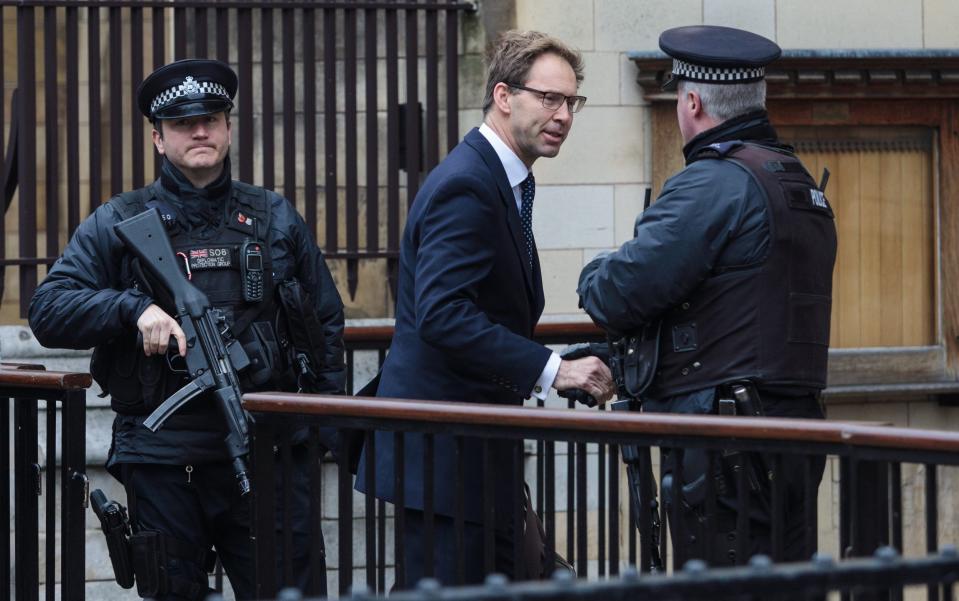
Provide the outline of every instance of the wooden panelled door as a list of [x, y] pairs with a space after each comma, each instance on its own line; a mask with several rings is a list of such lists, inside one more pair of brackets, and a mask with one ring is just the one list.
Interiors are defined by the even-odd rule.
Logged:
[[925, 127], [799, 126], [778, 128], [782, 140], [795, 146], [798, 155], [818, 182], [825, 166], [830, 172], [826, 193], [835, 213], [839, 244], [833, 286], [831, 348], [894, 347], [933, 345], [938, 339], [936, 201], [934, 191], [934, 129]]

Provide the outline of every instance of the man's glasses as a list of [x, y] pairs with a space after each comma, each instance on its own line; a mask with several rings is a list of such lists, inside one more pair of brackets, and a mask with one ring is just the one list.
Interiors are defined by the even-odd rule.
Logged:
[[576, 113], [583, 107], [586, 102], [587, 98], [583, 96], [567, 96], [557, 92], [547, 92], [508, 82], [503, 82], [509, 87], [526, 91], [540, 95], [542, 101], [543, 107], [549, 110], [558, 110], [563, 103], [566, 104], [570, 113]]

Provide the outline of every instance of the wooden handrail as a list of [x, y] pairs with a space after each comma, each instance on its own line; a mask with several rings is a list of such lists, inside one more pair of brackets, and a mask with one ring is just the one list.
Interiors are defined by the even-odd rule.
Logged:
[[29, 369], [19, 369], [2, 366], [0, 370], [0, 392], [4, 386], [13, 387], [55, 390], [72, 390], [89, 388], [92, 383], [92, 376], [88, 373], [61, 372]]
[[458, 424], [477, 426], [501, 426], [535, 429], [561, 429], [585, 432], [605, 432], [618, 434], [661, 435], [722, 439], [730, 438], [823, 443], [851, 446], [959, 453], [959, 433], [868, 425], [845, 422], [817, 420], [652, 414], [525, 407], [471, 403], [277, 393], [251, 393], [243, 396], [246, 410], [263, 412]]

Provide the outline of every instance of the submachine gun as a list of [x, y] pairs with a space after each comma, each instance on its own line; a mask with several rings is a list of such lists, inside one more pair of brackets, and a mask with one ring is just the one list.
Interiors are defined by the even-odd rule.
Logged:
[[[652, 572], [663, 572], [664, 568], [660, 551], [661, 528], [655, 478], [653, 472], [649, 447], [641, 447], [637, 445], [621, 445], [621, 455], [626, 468], [631, 506], [639, 529], [642, 544], [640, 561], [643, 568]], [[610, 343], [583, 343], [570, 346], [562, 352], [561, 357], [567, 360], [572, 360], [590, 356], [598, 357], [610, 366], [616, 384], [619, 400], [608, 403], [613, 411], [640, 411], [640, 401], [628, 395], [621, 369], [616, 368], [618, 362], [610, 358]], [[560, 396], [594, 407], [599, 403], [591, 396], [580, 388], [559, 392]], [[648, 547], [644, 541], [650, 541]]]
[[144, 425], [152, 431], [158, 431], [167, 419], [186, 403], [205, 391], [212, 390], [213, 396], [228, 429], [225, 441], [241, 496], [247, 495], [251, 489], [245, 458], [249, 451], [249, 432], [248, 417], [241, 405], [242, 394], [237, 373], [249, 365], [249, 359], [241, 345], [232, 338], [219, 311], [213, 309], [206, 295], [188, 281], [180, 270], [167, 234], [157, 209], [150, 209], [114, 225], [117, 235], [157, 282], [173, 299], [177, 319], [186, 336], [188, 352], [185, 359], [191, 381], [167, 399], [145, 420]]

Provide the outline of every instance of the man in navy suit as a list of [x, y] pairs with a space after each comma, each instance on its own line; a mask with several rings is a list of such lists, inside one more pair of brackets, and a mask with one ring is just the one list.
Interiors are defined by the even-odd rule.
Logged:
[[[612, 397], [613, 385], [609, 369], [594, 356], [568, 362], [531, 338], [544, 306], [541, 272], [531, 228], [534, 185], [531, 167], [538, 157], [556, 157], [585, 98], [576, 94], [582, 78], [582, 57], [559, 40], [541, 33], [505, 32], [490, 51], [483, 124], [471, 131], [427, 177], [411, 208], [401, 244], [395, 334], [381, 376], [377, 396], [521, 405], [527, 397], [544, 398], [550, 387], [562, 390], [579, 387], [602, 401]], [[514, 554], [514, 513], [523, 507], [522, 489], [515, 477], [519, 467], [517, 441], [492, 441], [485, 474], [481, 440], [465, 439], [462, 463], [458, 464], [453, 436], [435, 436], [433, 507], [436, 513], [432, 541], [424, 541], [424, 436], [419, 434], [404, 435], [404, 566], [397, 583], [408, 588], [427, 575], [447, 584], [481, 582], [490, 567], [515, 579], [538, 571], [536, 565], [528, 572]], [[381, 431], [375, 438], [375, 496], [396, 503], [394, 435]], [[495, 535], [494, 566], [484, 562], [484, 493], [492, 499]], [[457, 477], [463, 477], [464, 558], [458, 563], [455, 524]], [[365, 490], [364, 461], [357, 478], [357, 489]]]

